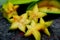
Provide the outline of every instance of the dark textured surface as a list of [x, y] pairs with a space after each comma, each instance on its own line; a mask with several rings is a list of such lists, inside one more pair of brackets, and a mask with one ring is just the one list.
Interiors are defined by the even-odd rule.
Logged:
[[[31, 36], [26, 38], [26, 37], [23, 36], [23, 33], [18, 30], [9, 31], [10, 23], [9, 24], [7, 20], [3, 18], [2, 13], [0, 13], [0, 40], [34, 40], [34, 37]], [[53, 24], [49, 29], [49, 30], [51, 34], [51, 36], [50, 37], [46, 36], [48, 35], [42, 34], [42, 40], [60, 40], [60, 18], [56, 19], [55, 19]]]
[[[9, 30], [10, 24], [5, 18], [4, 19], [1, 12], [0, 14], [0, 40], [34, 40], [34, 37], [33, 36], [25, 37], [24, 38], [23, 33], [18, 30], [9, 31], [11, 30]], [[42, 36], [41, 37], [42, 40], [60, 40], [60, 18], [57, 17], [57, 19], [52, 16], [51, 16], [51, 14], [49, 18], [48, 16], [44, 18], [47, 22], [46, 18], [50, 20], [51, 20], [51, 18], [53, 19], [54, 18], [54, 22], [53, 23], [50, 27], [49, 30], [51, 34], [51, 36], [49, 37], [46, 35], [41, 33]], [[22, 9], [17, 12], [20, 13], [21, 12], [22, 14], [22, 10], [24, 13], [25, 9], [24, 12], [22, 8], [20, 8]], [[24, 6], [25, 6], [25, 5], [24, 4]]]
[[18, 30], [9, 30], [10, 24], [5, 18], [4, 19], [1, 12], [0, 15], [0, 40], [32, 40], [34, 38], [30, 37], [27, 37], [27, 38], [23, 36], [23, 33]]

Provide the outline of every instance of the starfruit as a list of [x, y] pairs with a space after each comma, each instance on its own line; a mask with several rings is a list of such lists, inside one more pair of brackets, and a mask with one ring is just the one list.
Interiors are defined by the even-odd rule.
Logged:
[[13, 19], [11, 19], [12, 23], [10, 29], [17, 29], [17, 28], [22, 31], [25, 32], [26, 26], [30, 21], [27, 19], [27, 14], [23, 14], [20, 16], [15, 16], [17, 15], [13, 16]]
[[13, 5], [12, 3], [8, 2], [7, 4], [3, 4], [2, 6], [3, 10], [3, 16], [9, 20], [9, 18], [13, 17], [13, 15], [17, 15], [17, 11], [16, 11], [19, 6], [17, 5]]
[[39, 12], [38, 5], [36, 4], [33, 8], [32, 10], [28, 10], [27, 13], [28, 11], [29, 19], [33, 20], [32, 19], [37, 22], [38, 21], [38, 17], [39, 18], [46, 16], [47, 14], [43, 12]]
[[38, 7], [39, 5], [39, 10], [40, 12], [51, 13], [56, 14], [60, 14], [60, 4], [59, 6], [60, 3], [56, 0], [49, 0], [45, 1], [39, 2]]
[[40, 19], [40, 23], [37, 23], [33, 20], [32, 19], [31, 25], [27, 25], [28, 30], [27, 31], [25, 34], [26, 37], [31, 35], [32, 34], [35, 38], [35, 40], [40, 40], [41, 39], [41, 35], [39, 31], [40, 30], [41, 32], [41, 30], [49, 36], [50, 36], [50, 34], [48, 30], [48, 26], [50, 26], [51, 25], [53, 21], [51, 21], [45, 22], [41, 17]]

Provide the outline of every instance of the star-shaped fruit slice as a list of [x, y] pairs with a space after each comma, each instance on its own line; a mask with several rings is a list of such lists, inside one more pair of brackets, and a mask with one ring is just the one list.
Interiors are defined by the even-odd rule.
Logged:
[[48, 14], [41, 12], [39, 12], [38, 5], [37, 4], [32, 8], [34, 9], [30, 10], [27, 11], [29, 16], [29, 19], [33, 19], [34, 21], [38, 21], [38, 17], [39, 18], [46, 16]]
[[32, 34], [35, 38], [36, 40], [40, 40], [40, 38], [41, 36], [39, 31], [35, 29], [37, 28], [35, 27], [38, 27], [37, 23], [33, 20], [31, 24], [32, 25], [27, 25], [27, 29], [28, 29], [26, 33], [25, 34], [26, 37], [31, 35]]
[[30, 21], [27, 19], [27, 14], [23, 14], [20, 16], [16, 15], [12, 17], [14, 18], [9, 21], [13, 21], [12, 22], [10, 29], [17, 29], [17, 28], [22, 31], [25, 32], [26, 26]]
[[40, 29], [40, 31], [43, 30], [43, 32], [47, 34], [49, 37], [50, 35], [50, 34], [47, 27], [51, 25], [52, 23], [52, 21], [45, 22], [41, 17], [40, 19], [40, 23], [36, 23], [35, 21], [32, 21], [31, 25], [27, 25], [28, 30], [27, 31], [25, 34], [25, 36], [30, 36], [32, 34], [34, 36], [36, 40], [40, 40], [41, 39], [41, 35], [39, 31]]
[[3, 16], [8, 19], [12, 17], [13, 15], [17, 15], [17, 11], [16, 11], [19, 6], [17, 5], [13, 5], [12, 3], [8, 2], [7, 4], [3, 4], [3, 7], [2, 7], [4, 11], [3, 12]]

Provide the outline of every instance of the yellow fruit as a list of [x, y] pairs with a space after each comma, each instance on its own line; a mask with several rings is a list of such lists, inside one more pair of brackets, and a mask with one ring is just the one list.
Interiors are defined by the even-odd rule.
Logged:
[[[52, 21], [45, 22], [42, 17], [41, 19], [40, 17], [40, 23], [37, 23], [33, 20], [32, 19], [31, 25], [27, 25], [27, 29], [28, 29], [26, 33], [25, 32], [25, 36], [30, 36], [32, 34], [35, 38], [36, 40], [40, 40], [41, 38], [40, 39], [41, 35], [40, 33], [39, 30], [41, 31], [41, 30], [49, 36], [50, 36], [50, 34], [48, 30], [48, 26], [51, 26], [49, 24], [53, 23], [52, 22]], [[48, 24], [47, 25], [47, 23], [48, 23]]]

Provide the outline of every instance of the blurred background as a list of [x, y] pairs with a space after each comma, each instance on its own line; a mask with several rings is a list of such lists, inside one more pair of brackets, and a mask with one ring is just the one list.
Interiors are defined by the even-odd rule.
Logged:
[[[10, 24], [3, 16], [1, 12], [0, 13], [0, 40], [35, 40], [33, 36], [25, 37], [24, 36], [22, 31], [21, 33], [21, 31], [17, 29], [18, 30], [9, 30]], [[48, 14], [48, 16], [44, 17], [45, 22], [46, 21], [54, 19], [54, 21], [52, 25], [48, 28], [51, 34], [51, 36], [49, 37], [43, 33], [40, 34], [42, 34], [41, 39], [42, 40], [60, 40], [60, 14], [54, 14], [56, 15], [52, 14]], [[19, 15], [20, 15], [25, 12], [27, 8], [30, 4], [31, 3], [27, 4], [21, 4], [17, 11]], [[8, 1], [6, 0], [0, 0], [0, 5], [4, 4], [4, 3]], [[56, 0], [59, 2], [60, 0]], [[46, 1], [48, 0], [44, 0]], [[22, 8], [23, 8], [23, 9], [22, 10]]]

